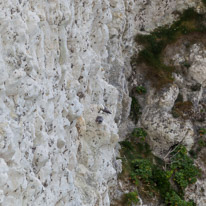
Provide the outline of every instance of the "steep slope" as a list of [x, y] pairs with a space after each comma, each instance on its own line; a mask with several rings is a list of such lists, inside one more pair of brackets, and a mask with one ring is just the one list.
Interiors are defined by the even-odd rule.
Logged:
[[[92, 206], [111, 205], [110, 200], [116, 197], [117, 175], [121, 170], [121, 161], [116, 159], [117, 153], [117, 142], [133, 129], [135, 125], [129, 118], [131, 99], [128, 94], [131, 89], [145, 79], [140, 76], [134, 78], [130, 64], [130, 58], [142, 46], [135, 46], [134, 37], [137, 33], [147, 34], [155, 28], [172, 22], [179, 17], [176, 11], [181, 11], [189, 6], [202, 10], [202, 1], [187, 1], [179, 0], [165, 1], [157, 0], [153, 1], [147, 0], [56, 0], [8, 0], [0, 2], [0, 67], [1, 71], [0, 90], [0, 205], [5, 206], [39, 205], [44, 206]], [[145, 112], [142, 124], [149, 125], [147, 121], [151, 121]], [[176, 99], [176, 93], [168, 100], [170, 105]], [[112, 114], [101, 111], [105, 106]], [[102, 123], [97, 121], [98, 116], [104, 119]], [[147, 104], [149, 116], [153, 112]], [[151, 135], [155, 128], [150, 126]], [[195, 71], [195, 64], [191, 76]], [[150, 101], [154, 101], [152, 94]]]

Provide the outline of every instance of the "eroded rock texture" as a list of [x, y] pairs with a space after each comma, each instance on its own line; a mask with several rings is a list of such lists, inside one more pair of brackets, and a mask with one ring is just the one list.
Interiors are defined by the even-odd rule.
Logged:
[[[1, 135], [0, 146], [1, 167], [0, 172], [1, 186], [0, 184], [1, 204], [9, 206], [19, 205], [54, 205], [58, 206], [63, 205], [109, 205], [108, 189], [116, 175], [114, 167], [114, 146], [118, 140], [117, 127], [114, 121], [118, 96], [117, 89], [107, 83], [104, 79], [104, 70], [102, 62], [108, 57], [107, 43], [109, 39], [109, 28], [107, 24], [112, 21], [112, 15], [108, 1], [4, 1], [0, 3], [1, 15], [1, 39], [0, 43], [1, 49], [0, 57], [1, 65], [1, 78], [0, 131]], [[106, 106], [113, 114], [100, 113], [101, 104]], [[95, 120], [98, 115], [102, 116], [104, 120], [101, 124], [97, 124]]]
[[175, 119], [171, 113], [172, 108], [177, 97], [179, 93], [179, 88], [175, 84], [170, 87], [161, 95], [158, 98], [157, 94], [156, 97], [159, 101], [155, 104], [149, 105], [144, 108], [143, 113], [141, 120], [142, 124], [147, 131], [151, 139], [152, 143], [151, 142], [152, 149], [154, 154], [160, 157], [164, 157], [172, 146], [176, 144], [181, 143], [185, 145], [190, 150], [193, 145], [194, 141], [194, 135], [193, 126], [191, 122], [187, 120]]
[[[197, 6], [202, 3], [195, 1], [171, 0], [173, 1], [97, 0], [9, 0], [0, 2], [0, 69], [1, 73], [0, 84], [0, 205], [5, 206], [54, 206], [110, 206], [109, 189], [116, 186], [117, 171], [121, 169], [119, 161], [115, 159], [116, 154], [114, 149], [118, 140], [118, 126], [127, 132], [127, 127], [120, 127], [129, 116], [130, 102], [127, 80], [131, 73], [130, 58], [135, 50], [133, 39], [137, 32], [148, 32], [158, 26], [172, 22], [176, 17], [174, 11], [183, 9], [189, 6]], [[145, 109], [144, 120], [145, 127], [151, 126], [148, 130], [152, 134], [157, 127], [156, 135], [167, 134], [167, 128], [160, 131], [160, 127], [152, 125], [150, 117], [154, 112], [150, 105]], [[167, 112], [176, 95], [169, 96], [160, 100], [164, 103], [166, 113], [161, 111], [152, 118], [157, 118], [158, 124], [162, 124], [160, 118], [165, 117], [169, 121], [171, 116]], [[192, 141], [191, 136], [193, 131], [189, 122], [182, 128], [180, 122], [171, 119], [175, 127], [181, 129], [183, 136], [189, 128], [188, 137], [188, 146]], [[204, 61], [202, 55], [199, 62], [198, 57], [194, 57], [200, 66], [191, 68], [191, 75], [201, 70]], [[193, 78], [202, 83], [205, 79], [199, 73]], [[168, 135], [168, 141], [173, 143], [177, 135]], [[102, 105], [110, 110], [112, 114], [102, 112]], [[97, 116], [103, 116], [103, 122], [99, 124], [96, 120]]]

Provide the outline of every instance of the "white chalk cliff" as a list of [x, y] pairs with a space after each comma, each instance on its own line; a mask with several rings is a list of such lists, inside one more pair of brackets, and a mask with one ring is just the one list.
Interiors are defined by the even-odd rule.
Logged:
[[[170, 23], [177, 18], [173, 12], [177, 10], [181, 11], [189, 6], [201, 9], [202, 1], [184, 0], [88, 0], [0, 0], [0, 143], [0, 206], [109, 206], [112, 198], [110, 192], [117, 185], [117, 175], [121, 170], [121, 161], [116, 159], [116, 146], [120, 136], [127, 132], [127, 126], [123, 127], [129, 115], [131, 101], [129, 96], [127, 80], [131, 73], [130, 58], [137, 48], [134, 43], [134, 36], [139, 32], [147, 33], [158, 26]], [[156, 136], [166, 137], [161, 133], [167, 133], [169, 143], [180, 134], [188, 136], [184, 141], [191, 147], [193, 131], [190, 121], [186, 123], [182, 131], [181, 123], [176, 120], [171, 119], [168, 110], [155, 112], [152, 103], [146, 106], [142, 123], [151, 135], [155, 132]], [[192, 65], [191, 74], [195, 73], [194, 78], [201, 83], [205, 81], [204, 56], [195, 56], [191, 54], [191, 58], [195, 59], [196, 65]], [[178, 89], [173, 86], [168, 94], [171, 98], [160, 103], [167, 107], [167, 103], [174, 102]], [[164, 124], [172, 124], [177, 130], [172, 135], [164, 128]], [[112, 113], [110, 114], [100, 111], [102, 107], [106, 107]], [[100, 124], [96, 122], [97, 116], [102, 116], [104, 121]], [[155, 121], [159, 121], [157, 125], [152, 124], [152, 114]], [[153, 147], [158, 147], [156, 141]], [[167, 122], [161, 118], [167, 118]]]

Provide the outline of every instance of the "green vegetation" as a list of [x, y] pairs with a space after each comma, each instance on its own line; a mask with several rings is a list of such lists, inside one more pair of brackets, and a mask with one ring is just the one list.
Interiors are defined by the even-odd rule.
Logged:
[[139, 202], [138, 195], [137, 191], [133, 191], [135, 192], [132, 192], [125, 194], [123, 199], [124, 205], [126, 205], [131, 206], [133, 203], [136, 204]]
[[141, 95], [142, 94], [146, 94], [147, 90], [146, 89], [144, 86], [137, 86], [136, 88], [136, 92]]
[[198, 141], [198, 145], [199, 147], [197, 149], [198, 152], [201, 151], [202, 148], [206, 147], [206, 139], [202, 139], [204, 138], [202, 136], [206, 135], [206, 129], [204, 128], [200, 128], [198, 132], [199, 133], [200, 139]]
[[[144, 46], [144, 49], [139, 52], [138, 57], [133, 57], [131, 63], [139, 63], [137, 64], [144, 63], [147, 68], [147, 76], [153, 83], [155, 87], [160, 88], [168, 84], [169, 83], [173, 82], [172, 74], [175, 70], [174, 66], [169, 66], [164, 64], [162, 54], [167, 45], [175, 42], [183, 36], [190, 35], [194, 33], [200, 33], [201, 35], [206, 33], [206, 27], [203, 23], [204, 19], [204, 14], [198, 14], [194, 9], [190, 8], [183, 12], [180, 16], [179, 20], [175, 22], [170, 26], [167, 25], [156, 29], [149, 35], [139, 35], [136, 37], [136, 41]], [[187, 62], [183, 62], [184, 66], [188, 68], [191, 65]]]
[[197, 144], [195, 144], [195, 145], [191, 151], [189, 152], [190, 154], [193, 158], [197, 158], [198, 155], [201, 150], [206, 147], [206, 138], [205, 140], [204, 136], [206, 133], [206, 129], [204, 128], [200, 128], [198, 131], [198, 135], [199, 133], [198, 137]]
[[170, 171], [172, 171], [173, 175], [172, 177], [174, 182], [178, 185], [181, 192], [183, 192], [186, 187], [190, 184], [191, 184], [195, 183], [197, 179], [196, 180], [197, 177], [200, 173], [196, 166], [194, 166], [194, 161], [187, 155], [187, 151], [185, 147], [181, 145], [178, 145], [172, 153], [170, 168]]
[[150, 161], [146, 159], [136, 159], [131, 162], [133, 170], [133, 172], [131, 174], [131, 178], [134, 180], [136, 180], [136, 177], [138, 177], [145, 182], [149, 182], [151, 177], [152, 177], [152, 165]]
[[199, 135], [202, 136], [206, 134], [206, 129], [204, 128], [200, 128], [199, 131]]
[[199, 150], [203, 148], [204, 147], [206, 147], [206, 140], [201, 139], [198, 141], [199, 149], [198, 147]]
[[[132, 133], [129, 139], [120, 143], [122, 147], [121, 154], [123, 162], [123, 171], [119, 178], [130, 179], [132, 183], [136, 185], [138, 191], [141, 196], [147, 199], [149, 199], [155, 196], [166, 203], [166, 205], [181, 206], [192, 206], [194, 205], [192, 201], [184, 201], [184, 191], [187, 186], [196, 182], [196, 179], [200, 173], [199, 169], [195, 166], [192, 158], [188, 156], [186, 148], [182, 145], [177, 145], [170, 153], [168, 157], [169, 161], [165, 162], [152, 154], [148, 144], [144, 141], [147, 135], [147, 133], [141, 128], [136, 128]], [[144, 136], [144, 140], [140, 138]]]
[[197, 152], [193, 149], [192, 148], [189, 152], [190, 156], [194, 159], [197, 159]]
[[206, 0], [202, 0], [203, 4], [205, 4], [206, 6]]
[[175, 206], [194, 206], [194, 203], [192, 201], [188, 202], [185, 202], [187, 201], [181, 199], [179, 195], [173, 191], [171, 192], [166, 193], [166, 196], [165, 201], [166, 205]]
[[[193, 206], [195, 205], [193, 201], [186, 201], [184, 198], [184, 191], [187, 186], [196, 182], [197, 178], [200, 174], [200, 170], [195, 166], [192, 158], [197, 156], [197, 150], [190, 150], [190, 157], [184, 145], [176, 145], [168, 153], [165, 162], [152, 154], [149, 146], [146, 141], [147, 134], [143, 128], [135, 128], [127, 140], [120, 142], [122, 148], [120, 152], [123, 163], [123, 170], [119, 177], [126, 181], [129, 179], [140, 195], [144, 199], [150, 200], [155, 198], [169, 206]], [[133, 56], [131, 63], [133, 65], [139, 64], [146, 71], [146, 75], [157, 89], [159, 89], [173, 82], [172, 72], [177, 72], [175, 67], [172, 65], [166, 65], [164, 62], [164, 53], [169, 45], [175, 44], [180, 39], [186, 38], [195, 40], [206, 34], [205, 18], [204, 14], [198, 14], [194, 9], [190, 8], [180, 14], [179, 20], [169, 26], [167, 25], [156, 29], [148, 35], [138, 35], [135, 40], [144, 47], [138, 54]], [[191, 118], [193, 105], [191, 101], [183, 101], [183, 96], [179, 94], [172, 111], [173, 116], [187, 119]], [[131, 115], [132, 119], [136, 122], [141, 114], [141, 109], [136, 95], [141, 95], [147, 92], [143, 86], [137, 86], [132, 92]], [[138, 196], [137, 192], [130, 192], [123, 197], [127, 205], [131, 205], [138, 202]], [[180, 68], [184, 70], [184, 72], [192, 65], [189, 61], [183, 61]], [[191, 91], [199, 91], [201, 86], [197, 84], [191, 87]], [[206, 143], [202, 138], [198, 143], [200, 148], [204, 147]], [[199, 135], [202, 136], [206, 134], [206, 129], [199, 129]], [[204, 4], [206, 4], [206, 0], [202, 0]]]
[[135, 128], [132, 133], [132, 135], [131, 133], [132, 137], [137, 138], [144, 141], [147, 135], [146, 131], [142, 128]]

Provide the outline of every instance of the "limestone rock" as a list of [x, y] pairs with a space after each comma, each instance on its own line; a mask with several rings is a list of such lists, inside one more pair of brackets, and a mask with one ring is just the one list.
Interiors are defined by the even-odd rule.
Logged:
[[190, 51], [191, 53], [190, 58], [192, 62], [192, 64], [190, 68], [189, 69], [189, 73], [190, 77], [197, 81], [198, 83], [203, 84], [204, 88], [206, 85], [206, 54], [205, 49], [200, 46], [196, 44], [194, 44], [191, 49]]
[[[116, 186], [117, 171], [121, 170], [120, 160], [117, 161], [115, 148], [119, 138], [118, 128], [129, 116], [131, 99], [129, 98], [128, 79], [131, 73], [130, 58], [138, 48], [134, 48], [134, 36], [138, 33], [147, 33], [158, 26], [170, 23], [177, 17], [172, 13], [176, 10], [180, 11], [189, 6], [197, 6], [202, 4], [192, 0], [187, 2], [183, 0], [162, 1], [106, 0], [49, 0], [5, 0], [0, 3], [0, 101], [0, 204], [7, 206], [37, 205], [46, 206], [110, 206], [109, 190]], [[159, 110], [153, 110], [151, 106], [145, 108], [145, 113], [142, 121], [145, 126], [149, 125], [148, 130], [151, 134], [156, 130], [156, 136], [160, 136], [161, 143], [165, 136], [169, 145], [179, 140], [177, 135], [186, 135], [188, 147], [192, 145], [191, 137], [193, 133], [189, 122], [184, 126], [178, 121], [173, 120], [170, 115]], [[156, 101], [165, 111], [169, 111], [179, 90], [174, 85], [167, 95]], [[100, 105], [107, 107], [112, 114], [102, 113], [104, 120], [100, 125], [94, 121], [99, 114]], [[172, 133], [168, 128], [164, 128], [164, 122], [160, 121], [155, 127], [151, 115], [155, 118], [163, 118], [168, 120], [167, 124], [172, 124], [172, 129], [178, 129]]]
[[170, 147], [178, 143], [181, 143], [186, 146], [190, 150], [194, 142], [194, 132], [192, 123], [188, 120], [185, 121], [180, 119], [176, 119], [172, 116], [171, 111], [178, 94], [178, 86], [172, 85], [159, 96], [159, 102], [156, 104], [149, 105], [145, 107], [142, 113], [141, 119], [141, 123], [148, 133], [150, 140], [149, 142], [151, 146], [154, 153], [155, 154], [160, 157], [163, 158], [165, 154], [169, 151]]

